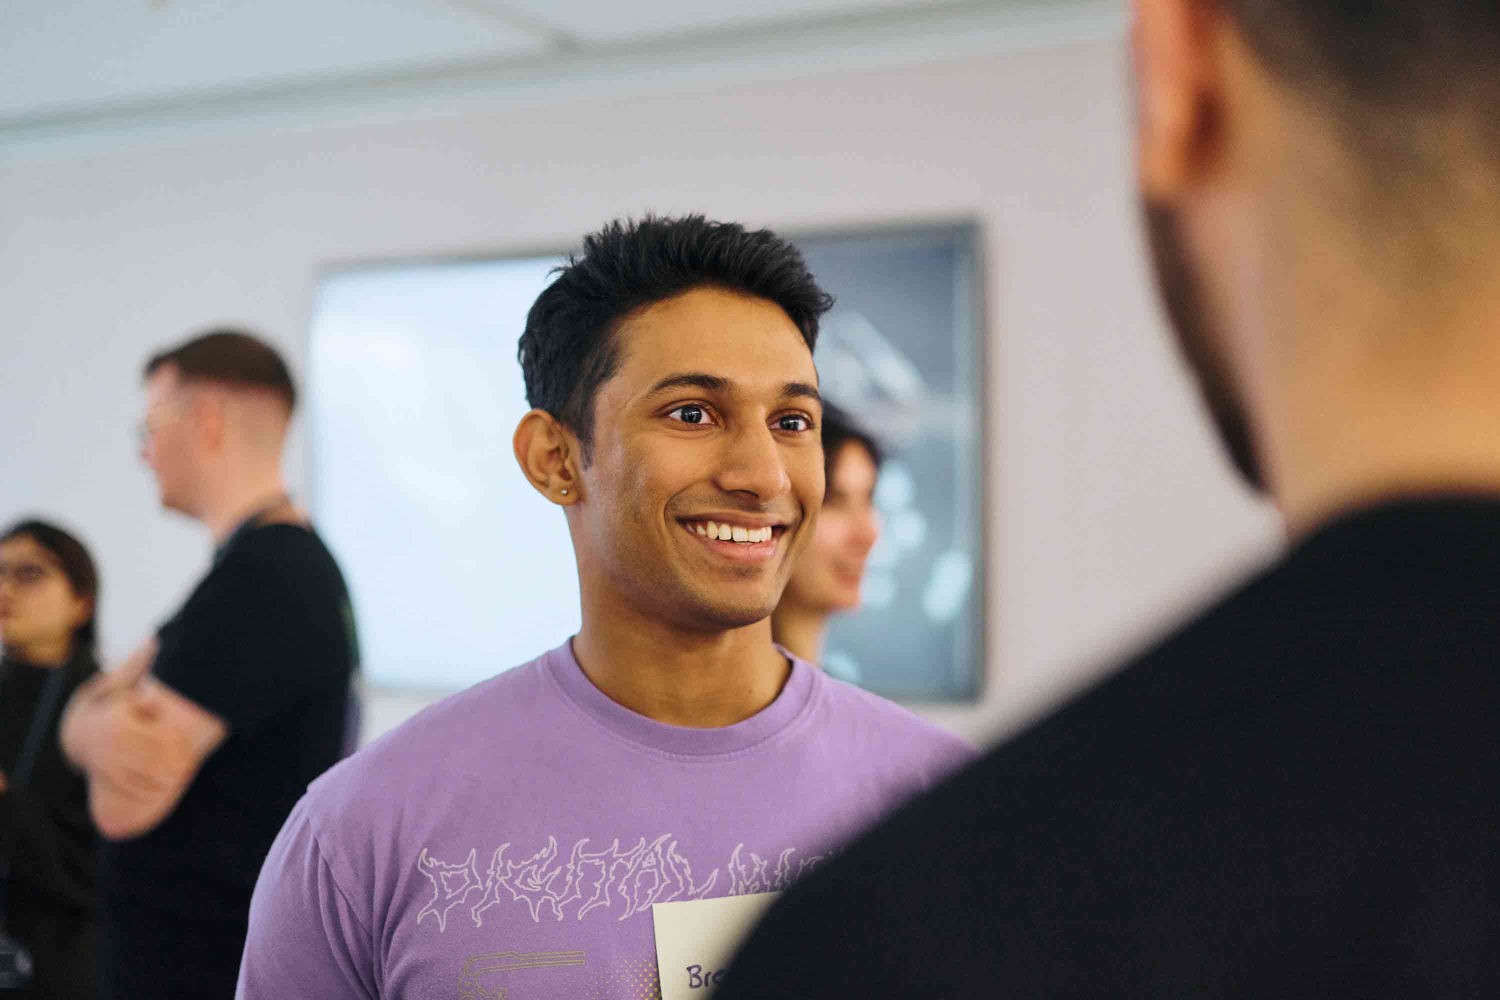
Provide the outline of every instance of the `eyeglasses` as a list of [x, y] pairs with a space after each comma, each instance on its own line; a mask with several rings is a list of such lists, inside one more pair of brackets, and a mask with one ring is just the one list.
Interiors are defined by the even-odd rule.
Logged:
[[49, 568], [39, 563], [23, 562], [16, 563], [0, 563], [0, 585], [8, 580], [12, 581], [17, 587], [23, 589], [35, 586], [41, 583], [52, 572]]

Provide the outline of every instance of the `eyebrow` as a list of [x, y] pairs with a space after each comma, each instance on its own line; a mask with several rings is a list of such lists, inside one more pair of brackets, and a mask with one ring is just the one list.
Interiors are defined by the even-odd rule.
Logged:
[[809, 399], [821, 403], [821, 394], [816, 386], [802, 382], [789, 382], [783, 386], [782, 395], [786, 397], [797, 397]]
[[[670, 375], [663, 378], [653, 385], [647, 395], [654, 395], [674, 389], [687, 388], [697, 388], [708, 392], [722, 394], [731, 391], [733, 384], [730, 380], [721, 376], [690, 372]], [[821, 402], [821, 396], [816, 386], [800, 381], [784, 383], [781, 392], [782, 397], [799, 397]]]
[[728, 378], [702, 373], [679, 373], [664, 377], [652, 386], [649, 394], [653, 395], [673, 389], [684, 388], [698, 388], [708, 392], [719, 393], [729, 392], [732, 384]]

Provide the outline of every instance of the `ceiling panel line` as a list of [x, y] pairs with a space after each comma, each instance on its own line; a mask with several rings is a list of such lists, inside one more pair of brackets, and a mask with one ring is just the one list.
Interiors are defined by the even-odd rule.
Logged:
[[1125, 13], [1119, 0], [1068, 0], [1044, 4], [997, 3], [992, 0], [836, 19], [812, 30], [808, 22], [607, 45], [586, 45], [539, 55], [447, 65], [434, 71], [410, 71], [328, 81], [316, 86], [291, 84], [163, 101], [140, 101], [107, 108], [0, 119], [0, 161], [27, 154], [48, 155], [134, 143], [145, 144], [270, 128], [360, 124], [463, 114], [603, 96], [679, 91], [689, 88], [956, 59], [973, 55], [1124, 36]]
[[557, 49], [569, 50], [582, 47], [584, 42], [563, 26], [498, 0], [428, 0], [433, 2], [489, 17], [508, 28], [532, 35]]

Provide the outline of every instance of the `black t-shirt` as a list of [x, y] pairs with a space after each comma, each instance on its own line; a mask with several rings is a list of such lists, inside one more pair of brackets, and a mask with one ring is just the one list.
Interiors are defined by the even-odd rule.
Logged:
[[242, 529], [227, 544], [178, 614], [162, 627], [152, 676], [229, 724], [229, 737], [205, 762], [175, 809], [158, 827], [137, 839], [103, 844], [101, 876], [105, 984], [113, 996], [165, 996], [169, 980], [204, 996], [232, 995], [252, 891], [262, 863], [280, 827], [309, 782], [337, 761], [346, 751], [346, 723], [357, 650], [346, 586], [332, 556], [314, 532], [296, 525], [272, 524]]
[[1256, 997], [1466, 998], [1500, 996], [1500, 510], [1500, 499], [1447, 499], [1394, 504], [1342, 518], [1308, 540], [1281, 563], [1106, 682], [897, 814], [797, 887], [749, 941], [718, 997]]

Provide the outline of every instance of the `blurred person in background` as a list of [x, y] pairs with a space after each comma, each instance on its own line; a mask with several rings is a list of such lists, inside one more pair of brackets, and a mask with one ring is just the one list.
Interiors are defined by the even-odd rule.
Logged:
[[95, 644], [99, 583], [94, 561], [82, 543], [61, 528], [39, 520], [25, 520], [0, 533], [0, 928], [26, 948], [33, 964], [31, 996], [53, 1000], [82, 1000], [95, 996], [96, 934], [95, 854], [97, 835], [88, 813], [85, 781], [68, 766], [58, 745], [59, 718], [69, 696], [98, 673]]
[[282, 453], [296, 398], [290, 372], [274, 349], [242, 331], [208, 332], [154, 357], [146, 365], [142, 456], [153, 472], [163, 506], [201, 522], [217, 545], [211, 567], [178, 611], [126, 664], [87, 684], [73, 698], [65, 716], [62, 741], [69, 757], [88, 774], [90, 810], [104, 836], [100, 867], [101, 989], [106, 998], [232, 996], [254, 882], [275, 834], [308, 783], [342, 756], [357, 652], [346, 585], [332, 556], [288, 496], [281, 472]]
[[783, 648], [812, 663], [821, 663], [825, 637], [832, 615], [858, 608], [867, 558], [879, 537], [880, 523], [873, 501], [882, 455], [879, 445], [842, 410], [825, 401], [822, 426], [826, 486], [824, 500], [812, 538], [799, 557], [772, 618], [773, 637]]
[[1136, 153], [1151, 251], [1169, 317], [1235, 466], [1275, 502], [1291, 542], [1285, 556], [1108, 679], [891, 819], [792, 890], [751, 939], [718, 997], [1349, 997], [1423, 1000], [1500, 996], [1500, 461], [1500, 4], [1470, 0], [1135, 0]]

